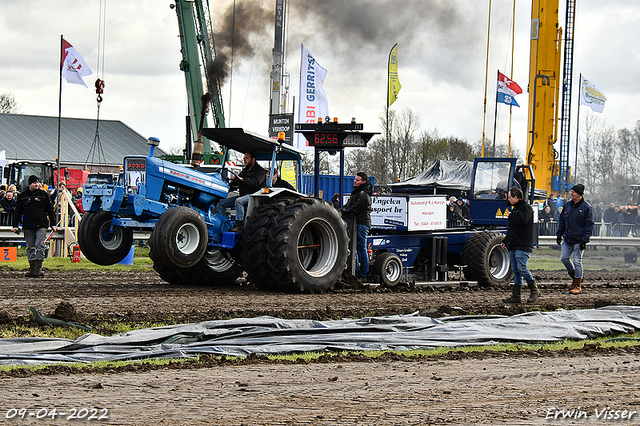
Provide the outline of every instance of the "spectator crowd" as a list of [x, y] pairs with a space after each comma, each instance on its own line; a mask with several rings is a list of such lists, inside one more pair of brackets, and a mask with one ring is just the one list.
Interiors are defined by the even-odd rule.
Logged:
[[[593, 206], [594, 216], [594, 223], [598, 229], [593, 231], [595, 236], [610, 236], [615, 237], [640, 236], [640, 217], [638, 214], [639, 204], [635, 206], [625, 205], [617, 205], [612, 202], [606, 207], [603, 201], [595, 203], [589, 203]], [[539, 231], [540, 235], [555, 235], [560, 215], [567, 200], [553, 194], [551, 194], [543, 203], [538, 205], [539, 212], [538, 215]]]
[[[16, 207], [16, 201], [18, 194], [18, 192], [15, 185], [0, 184], [0, 226], [11, 226], [13, 217]], [[62, 191], [68, 191], [65, 182], [61, 181], [54, 191], [49, 190], [48, 192], [54, 207], [61, 201], [60, 196]], [[82, 214], [81, 205], [82, 187], [79, 187], [76, 194], [71, 195], [71, 199]]]

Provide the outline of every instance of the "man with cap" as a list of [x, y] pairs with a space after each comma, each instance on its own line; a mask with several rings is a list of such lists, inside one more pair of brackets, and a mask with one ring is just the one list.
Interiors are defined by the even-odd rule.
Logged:
[[53, 231], [57, 231], [56, 222], [56, 215], [50, 197], [40, 186], [40, 180], [36, 175], [31, 175], [28, 180], [29, 185], [27, 189], [19, 194], [16, 201], [16, 208], [13, 220], [13, 231], [17, 233], [19, 224], [22, 223], [27, 249], [27, 255], [30, 266], [30, 270], [24, 275], [28, 277], [43, 277], [42, 266], [45, 255], [45, 242], [47, 235], [47, 228], [50, 227]]
[[573, 281], [569, 289], [570, 294], [578, 294], [582, 291], [581, 286], [583, 279], [583, 272], [582, 259], [584, 251], [593, 231], [594, 223], [594, 216], [592, 207], [583, 197], [585, 187], [581, 184], [576, 184], [571, 188], [570, 195], [570, 201], [566, 203], [560, 217], [557, 233], [557, 244], [562, 246], [561, 259]]

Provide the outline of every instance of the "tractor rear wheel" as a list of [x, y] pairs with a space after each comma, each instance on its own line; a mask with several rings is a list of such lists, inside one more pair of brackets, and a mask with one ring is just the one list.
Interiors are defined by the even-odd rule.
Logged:
[[115, 227], [111, 230], [111, 223], [114, 216], [111, 212], [101, 211], [99, 212], [88, 212], [83, 216], [78, 229], [78, 242], [81, 250], [85, 257], [92, 262], [102, 266], [112, 265], [121, 261], [129, 254], [133, 243], [133, 230], [121, 227]]
[[279, 214], [284, 206], [284, 202], [281, 201], [261, 206], [249, 217], [247, 217], [244, 225], [241, 252], [240, 254], [243, 267], [248, 276], [247, 279], [257, 287], [264, 290], [275, 290], [279, 287], [279, 283], [273, 276], [270, 268], [267, 262], [268, 255], [267, 250], [268, 232], [271, 227], [278, 227], [274, 222], [274, 218]]
[[169, 209], [161, 215], [156, 224], [153, 234], [153, 241], [159, 260], [166, 264], [179, 268], [190, 268], [199, 262], [205, 253], [208, 243], [208, 234], [206, 225], [202, 216], [192, 209], [184, 206], [180, 206]]
[[311, 198], [300, 198], [285, 204], [274, 218], [268, 233], [267, 249], [268, 255], [267, 261], [274, 278], [278, 281], [280, 289], [286, 291], [320, 293], [332, 289], [346, 267], [348, 252], [348, 241], [346, 225], [333, 206], [324, 200]]
[[480, 285], [485, 287], [496, 286], [502, 287], [507, 285], [513, 277], [508, 250], [500, 246], [505, 236], [499, 232], [485, 231], [473, 235], [465, 244], [462, 255], [463, 261], [466, 266], [464, 273], [466, 278], [470, 280], [477, 280]]

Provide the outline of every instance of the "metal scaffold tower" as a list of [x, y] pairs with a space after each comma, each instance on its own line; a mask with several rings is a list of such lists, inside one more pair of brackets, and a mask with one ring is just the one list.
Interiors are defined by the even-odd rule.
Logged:
[[564, 54], [563, 88], [562, 103], [563, 110], [561, 124], [561, 139], [559, 169], [559, 180], [557, 189], [561, 194], [565, 194], [569, 187], [570, 172], [569, 167], [569, 154], [570, 132], [571, 110], [571, 94], [573, 70], [573, 52], [574, 30], [575, 4], [575, 0], [567, 0], [566, 5], [565, 39]]

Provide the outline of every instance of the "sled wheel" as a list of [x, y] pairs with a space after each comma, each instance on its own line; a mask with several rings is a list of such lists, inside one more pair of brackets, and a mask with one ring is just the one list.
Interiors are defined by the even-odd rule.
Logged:
[[174, 267], [185, 268], [193, 266], [200, 261], [206, 251], [208, 240], [208, 232], [203, 217], [191, 208], [181, 206], [169, 209], [161, 215], [155, 227], [153, 240], [157, 255], [162, 262]]
[[78, 241], [81, 251], [88, 260], [99, 265], [112, 265], [121, 261], [129, 254], [133, 243], [133, 230], [121, 227], [115, 227], [111, 230], [111, 223], [114, 216], [111, 212], [101, 211], [99, 212], [89, 212], [84, 215], [78, 230]]
[[465, 244], [462, 255], [463, 261], [467, 266], [465, 269], [465, 277], [470, 280], [477, 280], [480, 285], [485, 287], [494, 286], [506, 286], [513, 277], [508, 250], [500, 246], [505, 236], [498, 232], [479, 232], [471, 237]]
[[348, 253], [348, 239], [345, 224], [333, 206], [324, 200], [309, 198], [300, 198], [286, 204], [273, 219], [274, 226], [269, 228], [267, 247], [268, 263], [272, 270], [273, 276], [278, 282], [281, 290], [298, 292], [321, 293], [332, 288], [345, 270]]
[[402, 278], [402, 270], [403, 272], [402, 262], [400, 258], [396, 253], [384, 252], [379, 255], [376, 259], [372, 269], [372, 274], [380, 276], [380, 283], [387, 287], [392, 288], [398, 285]]

